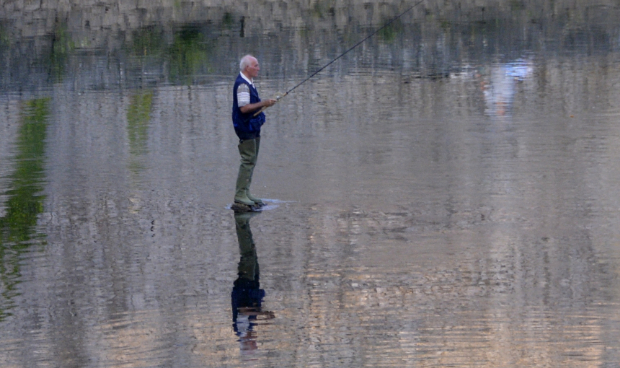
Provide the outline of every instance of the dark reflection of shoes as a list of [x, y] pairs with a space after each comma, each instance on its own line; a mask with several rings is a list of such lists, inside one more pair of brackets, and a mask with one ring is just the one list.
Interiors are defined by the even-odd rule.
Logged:
[[255, 212], [260, 211], [260, 207], [256, 205], [249, 205], [242, 203], [238, 202], [234, 202], [231, 206], [231, 208], [233, 211], [241, 213], [246, 212]]
[[252, 218], [261, 214], [261, 211], [255, 211], [241, 212], [235, 211], [234, 213], [234, 217], [236, 221], [240, 221], [241, 223], [249, 221]]

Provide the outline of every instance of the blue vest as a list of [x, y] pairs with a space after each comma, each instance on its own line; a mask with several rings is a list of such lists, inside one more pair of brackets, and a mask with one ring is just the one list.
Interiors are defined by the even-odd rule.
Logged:
[[246, 114], [242, 113], [238, 105], [237, 92], [239, 85], [245, 84], [249, 87], [250, 95], [250, 103], [253, 104], [261, 101], [257, 89], [250, 84], [239, 74], [235, 82], [233, 90], [233, 96], [232, 119], [235, 131], [241, 141], [260, 137], [260, 130], [265, 121], [265, 116], [262, 112], [256, 117], [253, 116], [257, 110], [251, 112]]

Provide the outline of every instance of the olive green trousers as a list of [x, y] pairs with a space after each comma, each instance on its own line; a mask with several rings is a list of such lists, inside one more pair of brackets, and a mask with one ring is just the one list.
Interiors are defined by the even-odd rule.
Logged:
[[252, 206], [257, 203], [254, 200], [250, 199], [249, 189], [252, 181], [253, 172], [257, 161], [260, 143], [260, 138], [245, 140], [239, 143], [238, 148], [241, 158], [237, 180], [236, 182], [235, 201], [241, 203]]

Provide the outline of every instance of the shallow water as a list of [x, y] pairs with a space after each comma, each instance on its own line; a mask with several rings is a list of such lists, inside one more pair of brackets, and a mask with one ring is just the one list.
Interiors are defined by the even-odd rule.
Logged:
[[0, 366], [5, 367], [507, 367], [620, 367], [620, 297], [617, 284], [620, 266], [620, 165], [618, 161], [620, 134], [620, 8], [611, 1], [592, 6], [586, 2], [555, 3], [522, 1], [499, 6], [493, 2], [424, 2], [268, 109], [252, 190], [270, 204], [261, 214], [235, 217], [230, 209], [239, 160], [230, 117], [231, 88], [240, 56], [250, 51], [259, 57], [262, 72], [256, 83], [263, 97], [285, 92], [403, 10], [398, 2], [347, 4], [336, 2], [268, 2], [261, 8], [165, 1], [134, 5], [103, 2], [73, 6], [44, 1], [37, 7], [15, 1], [0, 8], [0, 339]]

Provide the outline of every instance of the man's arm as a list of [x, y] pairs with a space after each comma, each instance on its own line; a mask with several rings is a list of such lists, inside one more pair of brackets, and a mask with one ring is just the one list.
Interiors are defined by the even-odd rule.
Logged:
[[252, 112], [259, 109], [263, 107], [268, 107], [273, 106], [276, 102], [276, 100], [272, 99], [267, 99], [269, 100], [265, 100], [255, 103], [251, 104], [247, 104], [239, 108], [241, 112], [245, 114], [248, 113]]

